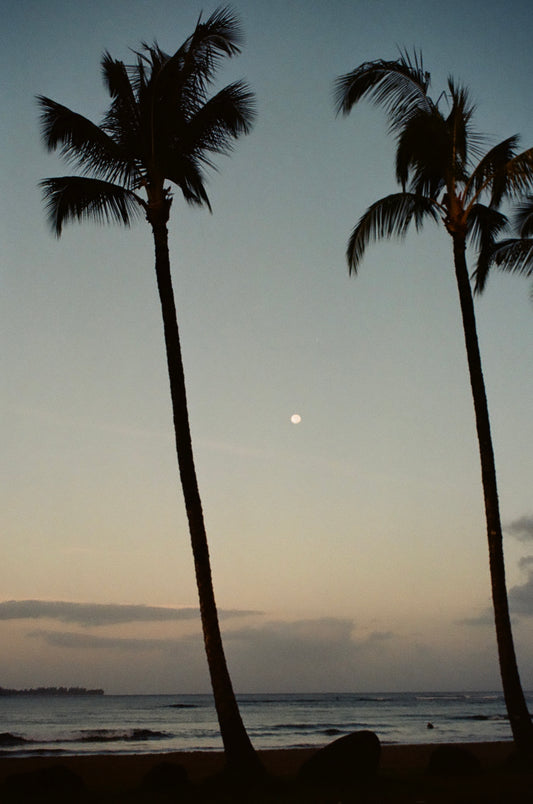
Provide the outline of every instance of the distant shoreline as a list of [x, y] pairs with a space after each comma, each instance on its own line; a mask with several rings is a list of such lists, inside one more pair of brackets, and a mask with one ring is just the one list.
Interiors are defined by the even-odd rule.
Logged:
[[29, 695], [34, 696], [83, 696], [104, 695], [104, 689], [89, 689], [82, 687], [42, 687], [22, 689], [11, 689], [0, 687], [0, 696], [25, 696]]

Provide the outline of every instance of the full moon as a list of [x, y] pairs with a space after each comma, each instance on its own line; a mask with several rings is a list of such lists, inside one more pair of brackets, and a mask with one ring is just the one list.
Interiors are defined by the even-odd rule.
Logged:
[[298, 414], [296, 413], [291, 416], [291, 421], [293, 424], [297, 424], [301, 422], [301, 416]]

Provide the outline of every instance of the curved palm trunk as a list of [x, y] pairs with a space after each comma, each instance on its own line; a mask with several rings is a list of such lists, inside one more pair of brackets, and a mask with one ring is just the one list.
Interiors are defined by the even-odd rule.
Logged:
[[505, 577], [502, 530], [500, 516], [494, 457], [487, 401], [478, 342], [472, 294], [466, 261], [466, 246], [464, 237], [453, 234], [455, 271], [459, 294], [474, 407], [480, 455], [488, 539], [492, 595], [499, 660], [503, 690], [514, 741], [518, 749], [531, 750], [533, 746], [533, 724], [527, 708], [519, 676], [512, 634]]
[[162, 311], [178, 462], [188, 521], [196, 575], [204, 640], [211, 682], [228, 768], [240, 774], [250, 775], [258, 771], [261, 765], [243, 724], [228, 671], [223, 648], [212, 581], [208, 546], [194, 463], [187, 405], [181, 350], [169, 261], [167, 222], [170, 202], [166, 202], [164, 207], [158, 209], [150, 208], [147, 216], [153, 231], [155, 247], [155, 266]]

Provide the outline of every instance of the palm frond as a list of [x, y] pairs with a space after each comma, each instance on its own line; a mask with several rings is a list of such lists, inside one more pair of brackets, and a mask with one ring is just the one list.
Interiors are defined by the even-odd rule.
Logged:
[[420, 111], [412, 116], [398, 137], [398, 145], [396, 155], [396, 177], [405, 190], [408, 183], [411, 192], [430, 196], [436, 198], [444, 183], [450, 156], [450, 140], [446, 122], [438, 110], [434, 107], [430, 112]]
[[375, 104], [384, 108], [389, 118], [391, 131], [399, 131], [412, 116], [422, 110], [428, 112], [432, 109], [433, 104], [427, 93], [430, 82], [430, 74], [424, 70], [421, 55], [415, 52], [413, 60], [404, 51], [399, 59], [394, 61], [378, 60], [364, 63], [354, 70], [337, 78], [334, 84], [334, 101], [337, 114], [348, 115], [355, 103], [366, 96]]
[[491, 203], [496, 206], [504, 199], [519, 200], [533, 191], [533, 147], [514, 156], [501, 166], [495, 169], [492, 184], [492, 194]]
[[219, 8], [204, 22], [200, 18], [193, 33], [172, 56], [163, 52], [156, 43], [151, 47], [144, 45], [144, 49], [148, 52], [151, 65], [151, 79], [154, 85], [154, 92], [159, 101], [179, 103], [184, 108], [197, 108], [205, 100], [207, 88], [214, 78], [219, 63], [221, 58], [234, 56], [240, 52], [243, 36], [241, 27], [238, 19], [228, 6]]
[[409, 227], [413, 221], [418, 231], [427, 217], [437, 221], [439, 218], [438, 209], [432, 200], [424, 196], [411, 193], [405, 192], [389, 195], [372, 204], [356, 224], [349, 241], [346, 254], [350, 272], [355, 274], [369, 243], [383, 238], [396, 237], [403, 238], [406, 234]]
[[476, 269], [474, 276], [475, 280], [475, 293], [481, 293], [485, 288], [491, 265], [495, 265], [506, 272], [519, 274], [526, 277], [533, 277], [533, 238], [510, 238], [496, 243], [486, 263]]
[[82, 221], [88, 218], [98, 223], [116, 222], [127, 225], [146, 208], [146, 203], [132, 192], [118, 185], [92, 178], [72, 176], [45, 179], [39, 183], [43, 193], [49, 223], [58, 238], [61, 234], [64, 223], [74, 220]]
[[136, 174], [135, 168], [114, 140], [101, 128], [83, 116], [44, 96], [38, 96], [37, 100], [41, 108], [41, 129], [43, 142], [49, 151], [58, 149], [61, 157], [79, 167], [86, 173], [93, 173], [100, 179], [113, 182], [121, 181], [130, 186], [134, 186]]
[[188, 152], [197, 154], [198, 158], [204, 160], [204, 152], [219, 153], [227, 153], [231, 150], [232, 140], [236, 138], [241, 134], [246, 134], [250, 132], [255, 116], [254, 96], [246, 83], [242, 81], [237, 81], [219, 91], [216, 95], [209, 99], [187, 124], [182, 131], [180, 146]]
[[517, 206], [514, 218], [514, 224], [521, 238], [533, 237], [533, 195], [529, 194], [522, 203]]
[[[490, 268], [495, 265], [503, 270], [529, 276], [533, 275], [533, 195], [529, 195], [517, 207], [513, 219], [514, 228], [518, 236], [496, 242], [495, 236], [503, 230], [503, 225], [491, 232], [485, 249], [480, 252], [477, 268], [474, 274], [475, 282], [475, 291], [480, 294], [485, 288]], [[493, 209], [491, 214], [496, 214]], [[505, 216], [500, 216], [506, 221]]]
[[103, 55], [101, 63], [102, 73], [103, 80], [111, 98], [120, 98], [123, 103], [129, 103], [133, 109], [136, 107], [136, 99], [130, 79], [128, 69], [124, 63], [120, 60], [115, 59], [106, 51]]
[[469, 90], [450, 76], [448, 80], [448, 93], [451, 103], [451, 107], [446, 122], [452, 147], [452, 151], [450, 155], [450, 160], [457, 178], [466, 176], [471, 163], [477, 161], [481, 157], [483, 145], [486, 141], [486, 137], [473, 128], [472, 122], [475, 110], [475, 106], [471, 100]]
[[492, 207], [481, 204], [474, 204], [470, 210], [467, 219], [467, 231], [475, 248], [482, 249], [493, 246], [495, 239], [508, 225], [508, 217], [496, 209]]
[[191, 205], [196, 206], [206, 206], [211, 213], [212, 209], [205, 187], [205, 178], [197, 159], [183, 153], [176, 153], [165, 166], [165, 173], [168, 180], [176, 184], [180, 189], [186, 202]]
[[504, 240], [497, 244], [492, 256], [494, 263], [500, 268], [508, 272], [520, 274], [529, 277], [533, 275], [533, 238], [517, 238], [513, 239]]
[[485, 286], [491, 265], [497, 236], [508, 226], [508, 218], [495, 208], [478, 203], [472, 206], [467, 217], [467, 230], [472, 242], [478, 253], [477, 257], [476, 268], [472, 275], [475, 293], [481, 293]]
[[500, 142], [487, 152], [473, 169], [467, 184], [466, 193], [467, 198], [480, 194], [482, 190], [486, 189], [492, 193], [492, 203], [497, 206], [501, 202], [505, 189], [505, 173], [506, 165], [516, 156], [516, 147], [519, 140], [518, 136], [514, 135]]
[[122, 61], [113, 59], [106, 51], [102, 59], [102, 72], [105, 84], [112, 99], [110, 107], [104, 118], [102, 127], [126, 152], [135, 151], [133, 145], [138, 137], [140, 125], [140, 114], [137, 99], [130, 80], [128, 69]]

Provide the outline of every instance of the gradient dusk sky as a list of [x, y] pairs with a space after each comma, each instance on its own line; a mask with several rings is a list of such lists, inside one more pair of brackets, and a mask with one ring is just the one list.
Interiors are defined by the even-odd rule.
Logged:
[[[468, 85], [477, 104], [476, 126], [494, 142], [520, 132], [524, 149], [533, 145], [531, 2], [379, 0], [234, 0], [246, 36], [243, 54], [222, 66], [219, 85], [244, 77], [257, 94], [257, 124], [208, 178], [213, 213], [188, 207], [176, 192], [170, 224], [170, 244], [195, 453], [228, 661], [237, 692], [499, 689], [479, 462], [450, 238], [434, 225], [399, 242], [370, 246], [357, 279], [349, 279], [344, 254], [351, 228], [370, 203], [394, 190], [394, 148], [383, 113], [364, 101], [346, 118], [335, 118], [331, 88], [335, 77], [370, 59], [397, 57], [399, 47], [422, 49], [436, 98], [450, 73]], [[1, 159], [2, 560], [0, 564], [0, 686], [77, 685], [104, 687], [108, 692], [204, 692], [209, 686], [200, 632], [192, 559], [174, 449], [170, 402], [150, 229], [142, 220], [131, 229], [71, 224], [57, 241], [48, 229], [37, 182], [70, 170], [40, 144], [36, 95], [44, 94], [99, 122], [108, 104], [99, 67], [104, 50], [126, 61], [143, 40], [173, 52], [192, 31], [202, 8], [207, 16], [217, 6], [194, 0], [20, 0], [3, 4]], [[498, 469], [508, 582], [523, 687], [533, 688], [533, 422], [533, 304], [526, 279], [494, 273], [476, 307]]]

